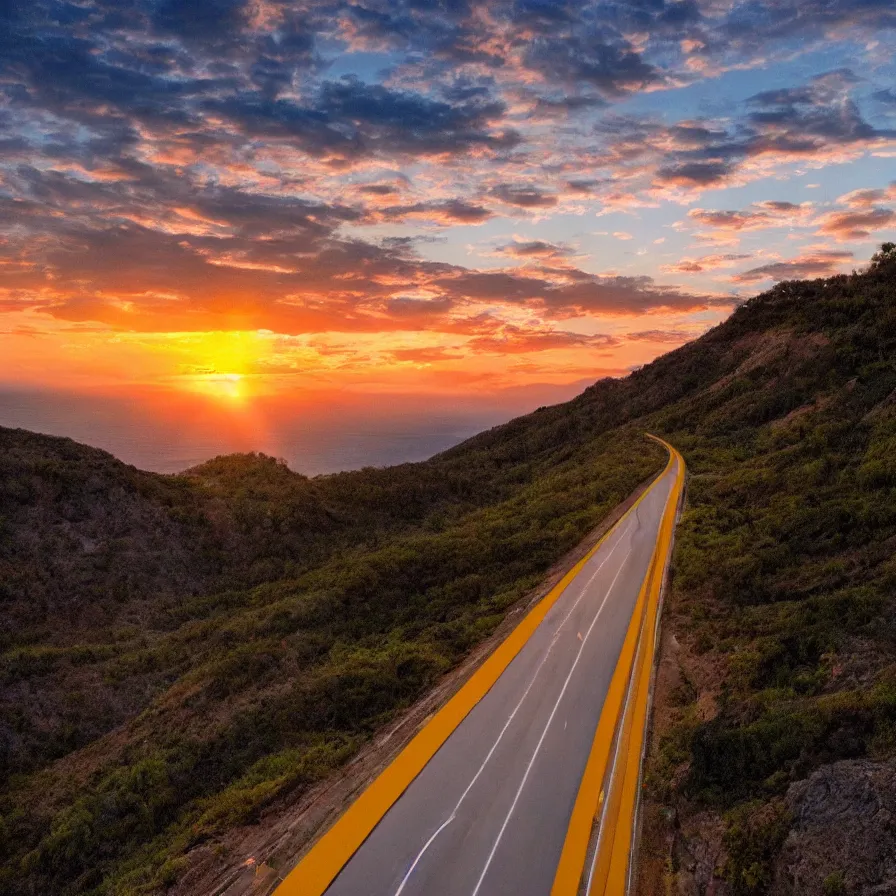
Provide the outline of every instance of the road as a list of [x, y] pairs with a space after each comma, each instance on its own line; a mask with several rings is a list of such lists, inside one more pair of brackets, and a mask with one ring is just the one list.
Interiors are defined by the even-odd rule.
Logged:
[[[564, 589], [510, 663], [373, 828], [325, 890], [327, 896], [549, 896], [585, 769], [594, 746], [598, 721], [646, 578], [650, 571], [664, 513], [678, 477], [680, 460], [675, 456], [631, 512], [619, 521]], [[289, 877], [276, 896], [296, 894]]]

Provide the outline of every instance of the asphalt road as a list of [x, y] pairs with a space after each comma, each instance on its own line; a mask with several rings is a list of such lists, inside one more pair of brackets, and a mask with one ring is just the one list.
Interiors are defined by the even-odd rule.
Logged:
[[578, 789], [593, 743], [603, 703], [654, 548], [663, 512], [677, 473], [677, 460], [655, 483], [634, 511], [618, 524], [555, 603], [518, 655], [395, 803], [327, 889], [330, 896], [549, 896]]

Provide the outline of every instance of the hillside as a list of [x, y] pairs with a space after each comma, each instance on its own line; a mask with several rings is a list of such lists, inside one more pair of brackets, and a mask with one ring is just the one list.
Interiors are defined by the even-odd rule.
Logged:
[[299, 793], [342, 763], [388, 720], [421, 695], [497, 625], [509, 607], [540, 581], [546, 570], [662, 464], [662, 452], [633, 431], [604, 436], [594, 427], [545, 410], [519, 438], [489, 447], [474, 443], [426, 463], [308, 479], [261, 455], [218, 458], [175, 478], [141, 473], [106, 454], [65, 440], [0, 429], [0, 555], [2, 655], [0, 659], [0, 807], [4, 862], [0, 890], [13, 893], [151, 892], [180, 875], [183, 853], [250, 819], [276, 798]]
[[[894, 833], [885, 824], [861, 838], [868, 855], [847, 847], [858, 830], [862, 798], [885, 807], [896, 801], [896, 666], [893, 661], [896, 548], [896, 259], [890, 249], [863, 274], [780, 285], [746, 303], [722, 326], [621, 380], [601, 380], [573, 401], [509, 422], [423, 463], [309, 479], [262, 455], [219, 458], [175, 478], [142, 473], [99, 451], [64, 440], [0, 428], [0, 787], [0, 839], [6, 859], [0, 889], [10, 893], [158, 893], [181, 877], [197, 844], [219, 844], [224, 858], [229, 828], [261, 819], [267, 807], [291, 801], [346, 760], [480, 642], [546, 571], [663, 462], [662, 453], [639, 435], [646, 429], [662, 435], [684, 452], [691, 474], [667, 602], [663, 700], [651, 754], [644, 893], [661, 893], [672, 875], [683, 893], [858, 893], [896, 879]], [[827, 813], [822, 792], [837, 793], [838, 809]]]

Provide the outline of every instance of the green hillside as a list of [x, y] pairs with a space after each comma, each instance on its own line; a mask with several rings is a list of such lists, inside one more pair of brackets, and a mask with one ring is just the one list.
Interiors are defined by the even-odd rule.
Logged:
[[422, 694], [496, 626], [510, 606], [538, 583], [546, 570], [663, 463], [662, 452], [633, 430], [604, 436], [593, 423], [545, 410], [511, 440], [485, 444], [481, 439], [426, 463], [308, 479], [263, 456], [220, 457], [177, 478], [142, 473], [93, 448], [20, 431], [0, 430], [0, 632], [0, 781], [4, 864], [0, 890], [12, 893], [149, 893], [177, 877], [184, 852], [236, 824], [252, 820], [272, 799], [306, 788], [349, 758], [372, 734]]
[[[673, 441], [689, 463], [688, 505], [678, 533], [666, 622], [680, 644], [681, 681], [652, 756], [649, 783], [656, 800], [674, 811], [679, 856], [703, 838], [718, 845], [718, 861], [708, 872], [735, 893], [787, 892], [781, 854], [794, 823], [787, 788], [838, 760], [864, 758], [879, 763], [896, 756], [896, 625], [896, 258], [891, 247], [864, 274], [783, 284], [753, 299], [713, 331], [621, 380], [601, 380], [570, 403], [541, 410], [483, 434], [424, 463], [308, 479], [263, 456], [221, 457], [175, 478], [142, 473], [101, 452], [64, 440], [0, 428], [0, 843], [5, 857], [0, 890], [11, 894], [150, 893], [178, 879], [190, 849], [258, 816], [265, 806], [326, 776], [465, 656], [553, 564], [665, 460], [660, 450], [640, 436], [647, 429]], [[824, 870], [830, 888], [860, 872], [839, 867]], [[666, 876], [680, 873], [670, 858]]]

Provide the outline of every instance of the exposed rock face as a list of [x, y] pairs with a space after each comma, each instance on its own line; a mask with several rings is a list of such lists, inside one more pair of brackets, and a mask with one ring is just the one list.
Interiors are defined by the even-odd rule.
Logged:
[[786, 799], [793, 818], [793, 825], [776, 863], [774, 893], [783, 896], [834, 896], [839, 893], [860, 896], [888, 896], [896, 893], [896, 761], [846, 760], [821, 767], [808, 778], [790, 785]]
[[673, 847], [673, 865], [677, 870], [673, 892], [674, 896], [730, 896], [731, 888], [718, 874], [723, 857], [722, 846], [723, 826], [719, 818], [705, 811], [687, 819], [686, 829], [679, 828], [676, 832]]

